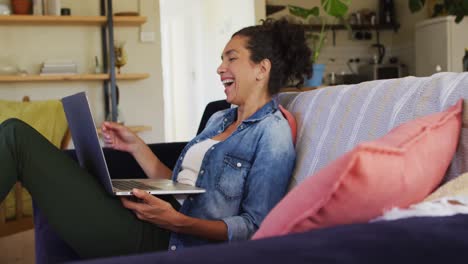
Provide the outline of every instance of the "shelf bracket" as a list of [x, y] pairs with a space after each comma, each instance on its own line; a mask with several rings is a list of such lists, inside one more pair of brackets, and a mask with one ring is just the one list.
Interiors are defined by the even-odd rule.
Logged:
[[333, 38], [332, 45], [335, 46], [336, 46], [336, 33], [335, 28], [332, 28], [332, 40]]
[[[103, 66], [102, 71], [103, 73], [107, 73], [109, 68], [108, 65], [108, 51], [107, 46], [108, 48], [107, 35], [106, 26], [104, 23], [101, 27], [101, 35], [102, 57], [102, 64]], [[103, 81], [103, 93], [104, 103], [105, 117], [106, 119], [109, 115], [110, 111], [109, 98], [109, 82], [110, 81], [107, 80]], [[100, 0], [100, 15], [102, 16], [106, 16], [106, 5], [105, 0]]]
[[117, 99], [116, 78], [115, 69], [114, 64], [115, 66], [114, 42], [113, 18], [113, 13], [112, 0], [107, 0], [107, 6], [106, 10], [107, 20], [108, 45], [109, 49], [109, 63], [110, 85], [110, 97], [111, 101], [110, 106], [111, 121], [115, 122], [118, 120]]
[[376, 40], [377, 44], [380, 44], [380, 32], [378, 28], [376, 28]]

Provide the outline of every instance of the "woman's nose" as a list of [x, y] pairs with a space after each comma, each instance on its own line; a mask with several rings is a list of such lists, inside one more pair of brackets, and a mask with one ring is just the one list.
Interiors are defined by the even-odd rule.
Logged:
[[221, 75], [223, 73], [226, 71], [224, 66], [222, 62], [218, 67], [217, 70], [217, 74]]

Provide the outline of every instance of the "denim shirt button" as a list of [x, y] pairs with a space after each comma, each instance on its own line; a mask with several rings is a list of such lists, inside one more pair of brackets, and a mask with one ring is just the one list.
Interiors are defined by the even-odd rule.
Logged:
[[183, 160], [183, 156], [182, 156], [178, 159]]
[[200, 174], [204, 174], [204, 170], [202, 170], [201, 169]]
[[214, 150], [215, 148], [216, 147], [211, 147], [211, 150]]
[[169, 248], [173, 251], [174, 251], [178, 248], [174, 245], [173, 245]]
[[239, 161], [236, 165], [238, 165], [236, 166], [240, 168], [242, 165]]

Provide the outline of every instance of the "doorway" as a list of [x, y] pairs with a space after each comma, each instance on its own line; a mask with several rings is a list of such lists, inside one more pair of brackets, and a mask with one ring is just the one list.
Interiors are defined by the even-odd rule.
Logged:
[[224, 88], [216, 71], [220, 61], [221, 52], [233, 33], [244, 27], [255, 24], [255, 0], [234, 1], [226, 0], [160, 0], [162, 67], [165, 121], [165, 141], [187, 141], [195, 136], [205, 105], [211, 101], [225, 99]]

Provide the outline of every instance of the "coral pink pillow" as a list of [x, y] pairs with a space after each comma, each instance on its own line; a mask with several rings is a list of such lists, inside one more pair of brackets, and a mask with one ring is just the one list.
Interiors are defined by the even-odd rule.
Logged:
[[296, 141], [297, 125], [296, 121], [293, 115], [281, 105], [279, 105], [279, 108], [281, 112], [288, 122], [290, 127], [292, 136], [293, 143], [295, 146]]
[[462, 99], [457, 104], [442, 112], [419, 118], [401, 125], [377, 140], [360, 144], [351, 151], [345, 154], [303, 182], [291, 191], [266, 217], [253, 239], [306, 231], [312, 229], [342, 224], [365, 222], [382, 214], [384, 210], [394, 207], [406, 207], [425, 198], [441, 181], [453, 157], [458, 141], [461, 125]]

